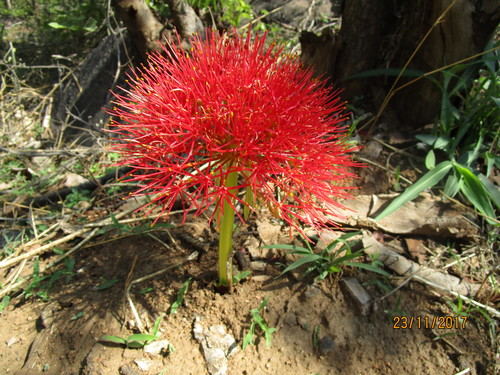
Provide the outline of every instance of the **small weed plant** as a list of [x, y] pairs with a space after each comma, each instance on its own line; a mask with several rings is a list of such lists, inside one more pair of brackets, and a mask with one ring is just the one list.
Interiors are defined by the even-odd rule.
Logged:
[[308, 241], [305, 241], [306, 247], [282, 244], [265, 246], [264, 248], [269, 248], [287, 250], [291, 253], [302, 256], [283, 270], [282, 275], [301, 266], [307, 265], [304, 276], [315, 273], [317, 280], [323, 280], [329, 275], [342, 272], [343, 267], [348, 266], [365, 269], [388, 277], [388, 273], [381, 269], [378, 263], [374, 262], [368, 264], [352, 261], [363, 255], [363, 249], [352, 253], [352, 248], [361, 240], [353, 240], [353, 237], [358, 236], [360, 232], [352, 232], [343, 235], [324, 248], [319, 254], [315, 253]]
[[148, 334], [144, 334], [140, 333], [131, 335], [126, 338], [118, 337], [120, 336], [106, 335], [102, 336], [99, 340], [108, 343], [112, 343], [124, 346], [128, 349], [137, 349], [142, 348], [147, 345], [151, 343], [159, 338], [161, 334], [159, 331], [160, 325], [164, 315], [160, 315], [155, 322], [152, 331]]
[[257, 326], [263, 331], [267, 346], [271, 347], [272, 335], [276, 330], [275, 328], [270, 328], [265, 320], [262, 315], [262, 313], [268, 303], [269, 297], [265, 297], [257, 309], [251, 309], [250, 312], [252, 319], [249, 331], [245, 336], [242, 345], [242, 349], [245, 350], [248, 345], [254, 345], [255, 336], [255, 330]]
[[177, 298], [171, 306], [170, 311], [170, 315], [172, 315], [176, 313], [178, 308], [182, 305], [186, 293], [189, 285], [192, 279], [191, 277], [184, 282], [177, 295]]
[[[443, 82], [440, 86], [442, 93], [440, 118], [436, 123], [431, 134], [423, 134], [416, 136], [428, 151], [425, 160], [425, 164], [428, 170], [419, 180], [409, 187], [375, 218], [380, 220], [394, 212], [406, 203], [416, 198], [420, 193], [445, 181], [443, 191], [446, 196], [453, 197], [460, 193], [491, 225], [500, 225], [495, 211], [500, 209], [500, 191], [489, 179], [494, 167], [500, 168], [500, 157], [498, 156], [500, 119], [500, 84], [498, 58], [499, 52], [498, 48], [482, 56], [477, 62], [457, 65], [443, 73], [444, 77]], [[472, 78], [479, 68], [479, 78]], [[486, 50], [493, 49], [490, 44]]]
[[1, 314], [3, 310], [7, 307], [10, 301], [10, 296], [7, 295], [3, 297], [0, 303], [0, 314]]
[[51, 274], [42, 275], [40, 271], [39, 258], [37, 257], [34, 262], [33, 267], [33, 272], [31, 276], [31, 281], [30, 283], [23, 292], [24, 298], [29, 298], [33, 296], [38, 297], [45, 301], [49, 301], [49, 291], [56, 282], [64, 278], [64, 283], [69, 283], [75, 274], [74, 270], [75, 260], [72, 258], [66, 258], [64, 261], [63, 267]]

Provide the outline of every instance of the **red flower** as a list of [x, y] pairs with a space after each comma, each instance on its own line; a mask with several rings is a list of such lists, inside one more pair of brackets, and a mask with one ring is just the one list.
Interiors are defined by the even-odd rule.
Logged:
[[[252, 38], [251, 34], [224, 36], [209, 30], [204, 41], [200, 36], [194, 37], [189, 55], [172, 43], [163, 52], [151, 54], [149, 67], [130, 78], [131, 89], [116, 97], [116, 106], [110, 113], [121, 118], [121, 123], [112, 123], [112, 130], [119, 134], [115, 148], [123, 156], [120, 164], [132, 166], [135, 171], [127, 181], [138, 181], [143, 184], [135, 194], [153, 194], [150, 205], [162, 207], [162, 212], [169, 212], [178, 198], [198, 215], [214, 204], [217, 208], [209, 218], [219, 220], [224, 201], [234, 207], [238, 201], [254, 210], [254, 201], [267, 205], [274, 214], [297, 229], [300, 221], [317, 228], [325, 224], [329, 215], [337, 216], [336, 209], [341, 206], [334, 199], [349, 196], [347, 182], [355, 175], [348, 169], [357, 165], [348, 154], [356, 148], [346, 144], [345, 127], [340, 126], [345, 117], [342, 113], [344, 104], [340, 103], [336, 92], [331, 92], [324, 82], [313, 79], [311, 71], [303, 68], [298, 58], [287, 54], [273, 43], [265, 47], [266, 36]], [[238, 172], [237, 186], [225, 185], [226, 179], [231, 172]], [[238, 193], [246, 188], [251, 192], [245, 196]]]

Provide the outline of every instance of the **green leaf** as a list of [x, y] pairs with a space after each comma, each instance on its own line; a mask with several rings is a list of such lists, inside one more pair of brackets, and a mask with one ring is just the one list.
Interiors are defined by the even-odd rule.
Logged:
[[237, 284], [242, 280], [243, 280], [248, 277], [251, 273], [251, 271], [247, 270], [243, 271], [238, 273], [239, 274], [233, 275], [233, 284]]
[[110, 342], [118, 344], [125, 345], [127, 344], [127, 340], [123, 338], [116, 336], [109, 335], [105, 335], [100, 338], [99, 341], [103, 341]]
[[190, 283], [192, 279], [190, 276], [183, 284], [178, 293], [176, 301], [171, 305], [170, 311], [170, 315], [171, 315], [175, 314], [179, 306], [181, 305], [188, 287], [189, 283]]
[[486, 176], [490, 176], [494, 166], [496, 165], [497, 168], [500, 168], [500, 156], [497, 156], [491, 153], [488, 152], [484, 154], [484, 156], [487, 162], [487, 167]]
[[271, 328], [267, 327], [267, 325], [266, 324], [267, 329], [265, 330], [265, 334], [266, 346], [269, 347], [271, 346], [272, 340], [272, 332], [273, 334], [276, 330], [277, 329], [273, 327]]
[[139, 342], [144, 341], [152, 341], [157, 339], [159, 337], [156, 335], [138, 333], [140, 334], [133, 334], [126, 338], [129, 343], [133, 341]]
[[99, 291], [107, 289], [114, 285], [114, 284], [118, 282], [118, 279], [113, 279], [109, 280], [105, 279], [107, 278], [101, 277], [101, 280], [104, 281], [104, 282], [94, 288]]
[[423, 191], [432, 187], [442, 180], [453, 166], [453, 162], [449, 161], [444, 161], [428, 172], [412, 185], [405, 190], [402, 194], [394, 199], [374, 220], [378, 221], [393, 213], [403, 206], [406, 203], [414, 199]]
[[258, 311], [262, 311], [260, 310], [264, 309], [268, 302], [269, 298], [269, 296], [266, 296], [263, 300], [259, 306]]
[[415, 136], [417, 139], [426, 144], [434, 148], [435, 149], [441, 149], [443, 150], [447, 148], [450, 142], [450, 138], [443, 136], [438, 136], [426, 134], [420, 134]]
[[91, 33], [97, 30], [98, 26], [98, 25], [97, 21], [93, 18], [89, 19], [83, 28], [83, 30], [84, 30]]
[[[491, 204], [488, 194], [485, 189], [481, 182], [472, 171], [468, 168], [457, 163], [454, 163], [454, 167], [461, 175], [464, 181], [461, 191], [474, 206], [477, 210], [483, 214], [492, 218], [495, 218], [495, 213]], [[495, 224], [495, 222], [487, 219], [488, 222]]]
[[425, 159], [425, 165], [428, 170], [434, 169], [436, 160], [434, 151], [432, 150], [430, 150], [427, 155]]
[[71, 317], [70, 320], [70, 321], [74, 321], [79, 319], [83, 317], [85, 312], [81, 311]]
[[242, 350], [246, 350], [245, 349], [249, 344], [254, 345], [254, 337], [255, 339], [254, 331], [255, 323], [252, 322], [250, 329], [250, 330], [245, 336], [242, 345]]
[[2, 298], [2, 300], [0, 304], [0, 312], [2, 312], [8, 305], [10, 301], [10, 296], [6, 295]]
[[154, 289], [151, 287], [146, 287], [146, 288], [140, 291], [139, 290], [139, 294], [142, 294], [143, 295], [153, 291]]
[[486, 177], [486, 176], [482, 174], [478, 174], [478, 176], [477, 176], [489, 195], [489, 196], [497, 208], [500, 210], [500, 189], [487, 178]]
[[299, 267], [305, 264], [317, 261], [317, 260], [322, 259], [322, 257], [316, 254], [310, 254], [301, 258], [294, 262], [285, 269], [282, 273], [283, 274]]
[[355, 252], [357, 253], [353, 253], [347, 254], [341, 257], [334, 259], [332, 263], [334, 265], [340, 265], [350, 260], [360, 257], [362, 254], [362, 252]]
[[444, 193], [448, 196], [453, 197], [457, 194], [460, 189], [463, 182], [460, 178], [460, 181], [454, 174], [450, 174], [447, 179], [446, 182], [444, 189]]
[[291, 250], [295, 252], [293, 253], [300, 253], [304, 252], [308, 253], [312, 252], [309, 249], [301, 247], [295, 245], [285, 244], [276, 244], [274, 245], [270, 245], [262, 246], [262, 249], [268, 249], [287, 250]]
[[152, 335], [156, 335], [154, 336], [159, 337], [159, 328], [162, 320], [164, 316], [164, 314], [160, 314], [160, 315], [155, 322], [155, 323], [152, 330]]
[[353, 262], [347, 262], [346, 265], [363, 269], [376, 273], [380, 274], [386, 277], [390, 277], [391, 275], [382, 269], [376, 266], [374, 266], [370, 264]]
[[48, 26], [53, 28], [56, 29], [67, 29], [68, 27], [64, 25], [60, 24], [56, 22], [52, 22], [48, 23]]

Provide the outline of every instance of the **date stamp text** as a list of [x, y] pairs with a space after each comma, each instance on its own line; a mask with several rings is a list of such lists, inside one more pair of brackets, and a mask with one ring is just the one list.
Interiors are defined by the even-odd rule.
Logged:
[[465, 329], [466, 323], [468, 318], [464, 316], [446, 316], [436, 317], [438, 316], [430, 317], [406, 316], [395, 316], [393, 319], [393, 329], [409, 329], [413, 328], [422, 329]]

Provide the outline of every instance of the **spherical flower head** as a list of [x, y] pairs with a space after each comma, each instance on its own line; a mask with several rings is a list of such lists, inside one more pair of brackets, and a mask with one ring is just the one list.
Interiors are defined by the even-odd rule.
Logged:
[[[111, 124], [111, 130], [117, 133], [114, 149], [122, 155], [120, 163], [134, 168], [127, 181], [139, 181], [142, 185], [134, 194], [151, 194], [150, 210], [160, 205], [163, 213], [170, 212], [175, 202], [180, 200], [186, 210], [198, 215], [215, 206], [209, 218], [219, 220], [224, 202], [228, 202], [234, 208], [240, 203], [254, 211], [259, 204], [267, 206], [273, 214], [300, 230], [300, 222], [318, 228], [327, 224], [341, 206], [336, 199], [350, 197], [348, 181], [354, 177], [351, 167], [357, 166], [349, 154], [356, 148], [347, 144], [343, 102], [339, 103], [338, 92], [332, 92], [324, 81], [313, 79], [311, 70], [305, 69], [297, 57], [287, 54], [274, 42], [266, 46], [266, 36], [253, 36], [251, 32], [241, 36], [236, 33], [222, 35], [209, 30], [203, 38], [196, 36], [191, 41], [192, 49], [187, 53], [172, 42], [159, 53], [150, 54], [149, 65], [129, 78], [130, 88], [116, 95], [115, 107], [110, 113], [121, 120]], [[229, 186], [224, 182], [233, 171], [238, 173], [237, 186]]]

